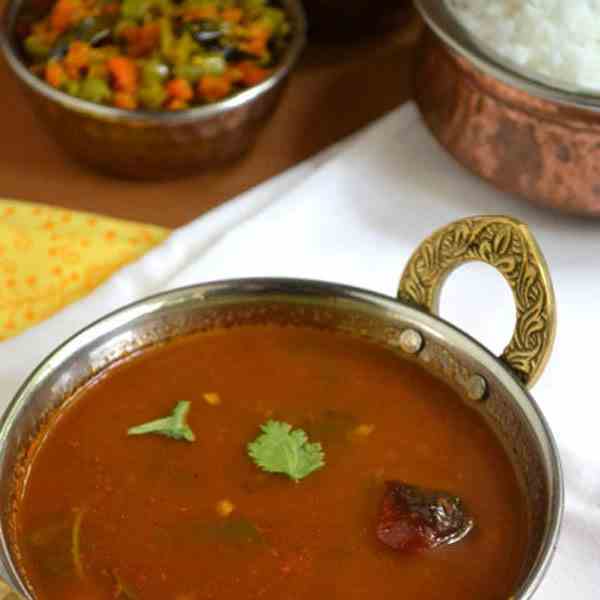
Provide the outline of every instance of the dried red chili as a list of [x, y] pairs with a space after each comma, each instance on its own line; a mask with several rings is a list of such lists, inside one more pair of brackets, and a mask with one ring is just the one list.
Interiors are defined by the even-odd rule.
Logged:
[[432, 548], [461, 541], [472, 529], [475, 521], [464, 511], [461, 499], [445, 492], [434, 491], [396, 481], [387, 481], [376, 530], [377, 537], [384, 544], [397, 551], [412, 551]]

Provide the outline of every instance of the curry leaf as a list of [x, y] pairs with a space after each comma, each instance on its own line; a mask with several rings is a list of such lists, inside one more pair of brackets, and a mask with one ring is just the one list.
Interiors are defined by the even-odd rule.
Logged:
[[306, 433], [300, 429], [293, 430], [290, 424], [271, 420], [261, 426], [262, 433], [255, 441], [248, 444], [248, 453], [258, 467], [267, 472], [285, 474], [295, 481], [299, 481], [316, 470], [322, 468], [325, 464], [323, 451], [320, 443], [309, 443]]
[[131, 435], [157, 434], [162, 435], [178, 440], [184, 440], [190, 442], [195, 441], [195, 436], [193, 432], [186, 422], [187, 413], [189, 412], [190, 402], [186, 401], [182, 401], [177, 404], [170, 416], [143, 424], [129, 429], [127, 433]]
[[78, 510], [75, 515], [72, 531], [72, 556], [76, 572], [82, 580], [84, 577], [84, 572], [81, 551], [81, 527], [84, 514], [84, 510]]

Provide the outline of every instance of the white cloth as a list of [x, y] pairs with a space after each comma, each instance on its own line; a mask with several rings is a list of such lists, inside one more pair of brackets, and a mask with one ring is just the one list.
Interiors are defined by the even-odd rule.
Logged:
[[[27, 373], [60, 341], [108, 311], [159, 290], [217, 279], [254, 276], [306, 277], [346, 283], [393, 295], [403, 266], [420, 241], [437, 228], [461, 217], [478, 214], [509, 214], [528, 222], [546, 255], [555, 284], [559, 317], [557, 341], [551, 362], [534, 392], [556, 435], [564, 464], [567, 489], [565, 522], [557, 556], [537, 596], [542, 600], [596, 600], [600, 599], [600, 404], [597, 393], [598, 343], [600, 336], [600, 222], [585, 221], [539, 210], [522, 201], [496, 191], [459, 167], [433, 140], [411, 104], [393, 112], [354, 137], [181, 228], [165, 242], [135, 263], [122, 269], [93, 293], [18, 337], [0, 344], [0, 409], [6, 405]], [[497, 351], [508, 341], [514, 321], [511, 295], [503, 281], [489, 267], [474, 265], [450, 279], [443, 300], [443, 314]]]

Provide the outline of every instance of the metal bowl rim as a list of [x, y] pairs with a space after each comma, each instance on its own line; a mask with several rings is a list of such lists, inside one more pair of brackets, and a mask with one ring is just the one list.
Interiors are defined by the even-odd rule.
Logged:
[[209, 120], [215, 117], [226, 114], [252, 102], [275, 87], [290, 73], [297, 62], [306, 44], [307, 24], [305, 13], [301, 0], [284, 0], [284, 7], [293, 24], [292, 36], [283, 58], [274, 71], [266, 80], [225, 100], [204, 106], [174, 112], [139, 110], [129, 110], [106, 106], [77, 98], [55, 89], [31, 73], [16, 51], [12, 38], [16, 22], [23, 0], [9, 0], [5, 5], [0, 25], [0, 48], [7, 62], [19, 80], [35, 93], [68, 110], [89, 115], [95, 118], [115, 122], [124, 122], [158, 126], [163, 125], [171, 126]]
[[[222, 295], [232, 295], [232, 304], [243, 302], [243, 296], [251, 297], [258, 294], [298, 297], [332, 298], [349, 300], [370, 307], [378, 312], [383, 319], [390, 319], [392, 314], [397, 314], [423, 330], [440, 337], [452, 345], [459, 347], [479, 364], [483, 364], [506, 388], [512, 399], [518, 398], [532, 409], [548, 448], [553, 478], [552, 501], [545, 533], [536, 559], [519, 590], [513, 596], [514, 600], [530, 599], [542, 581], [551, 562], [559, 539], [564, 507], [564, 478], [557, 445], [553, 433], [537, 403], [510, 369], [473, 337], [445, 320], [387, 295], [343, 284], [306, 279], [284, 278], [242, 278], [215, 281], [178, 288], [155, 294], [116, 309], [99, 318], [72, 335], [45, 357], [26, 379], [0, 417], [0, 454], [3, 450], [9, 432], [32, 390], [44, 380], [46, 368], [53, 363], [59, 363], [73, 354], [82, 344], [114, 331], [117, 327], [144, 315], [149, 315], [169, 306], [179, 305]], [[9, 558], [10, 556], [4, 536], [0, 536], [0, 543]], [[10, 567], [25, 591], [15, 566], [11, 563]]]
[[577, 92], [564, 89], [542, 76], [536, 79], [528, 77], [515, 65], [492, 50], [484, 50], [477, 42], [475, 38], [457, 19], [447, 5], [447, 0], [415, 0], [416, 7], [431, 29], [447, 46], [467, 60], [484, 73], [508, 85], [518, 89], [538, 98], [557, 104], [585, 110], [595, 113], [600, 112], [600, 92], [594, 93], [583, 90]]

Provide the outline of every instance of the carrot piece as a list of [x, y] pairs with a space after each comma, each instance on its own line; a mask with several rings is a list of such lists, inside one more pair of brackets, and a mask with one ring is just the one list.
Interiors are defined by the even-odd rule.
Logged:
[[239, 45], [240, 50], [252, 55], [260, 57], [266, 52], [267, 46], [268, 38], [255, 37], [245, 42], [241, 42]]
[[247, 33], [248, 37], [247, 41], [240, 43], [239, 48], [246, 53], [261, 57], [266, 51], [268, 42], [272, 32], [271, 29], [260, 24], [255, 24], [248, 28], [248, 32]]
[[50, 15], [50, 24], [52, 29], [61, 33], [67, 29], [77, 20], [80, 15], [80, 8], [79, 3], [75, 0], [59, 0], [54, 6]]
[[65, 82], [66, 78], [66, 74], [64, 69], [62, 65], [58, 62], [51, 62], [46, 65], [45, 72], [45, 79], [47, 83], [53, 87], [58, 88]]
[[240, 83], [243, 79], [243, 75], [242, 71], [235, 66], [228, 66], [224, 75], [226, 76], [231, 83]]
[[169, 97], [187, 102], [193, 98], [194, 94], [192, 87], [188, 81], [182, 78], [177, 78], [169, 81], [166, 85], [166, 90]]
[[258, 84], [265, 80], [270, 75], [270, 71], [261, 67], [250, 61], [244, 61], [235, 66], [242, 74], [241, 81], [247, 86], [253, 86]]
[[173, 98], [166, 104], [166, 108], [169, 110], [173, 110], [173, 111], [185, 109], [189, 107], [188, 103], [181, 99], [177, 98]]
[[223, 20], [232, 23], [239, 23], [242, 19], [243, 15], [243, 11], [239, 8], [231, 7], [233, 8], [227, 8], [222, 11], [221, 16]]
[[137, 66], [134, 61], [126, 57], [118, 56], [112, 58], [107, 61], [107, 67], [114, 80], [114, 88], [118, 91], [129, 93], [134, 93], [138, 86], [138, 71]]
[[67, 75], [72, 79], [79, 79], [81, 75], [81, 71], [88, 66], [90, 57], [90, 47], [87, 43], [79, 41], [74, 41], [70, 46], [64, 61], [64, 65]]
[[218, 20], [219, 15], [216, 4], [209, 4], [202, 6], [186, 8], [183, 12], [183, 21], [209, 20]]
[[118, 92], [114, 94], [113, 103], [115, 107], [124, 109], [128, 109], [132, 110], [137, 108], [138, 104], [137, 100], [134, 95], [126, 92]]
[[61, 32], [51, 29], [48, 21], [42, 21], [31, 25], [31, 36], [37, 39], [42, 44], [47, 47], [53, 46], [57, 39], [61, 36]]
[[153, 23], [148, 23], [142, 26], [140, 34], [140, 43], [144, 48], [148, 48], [149, 50], [153, 50], [159, 46], [160, 42], [160, 36], [161, 30], [160, 25], [157, 21]]
[[106, 4], [101, 8], [101, 13], [107, 15], [119, 15], [121, 10], [121, 6], [119, 2], [110, 2], [112, 3]]
[[197, 91], [198, 95], [202, 98], [209, 101], [216, 101], [226, 97], [230, 94], [232, 86], [231, 82], [227, 76], [219, 76], [205, 75], [198, 81]]
[[127, 42], [127, 53], [133, 57], [140, 57], [149, 54], [159, 46], [160, 42], [160, 25], [157, 23], [149, 23], [139, 27], [134, 26], [126, 28], [122, 31], [121, 35]]

